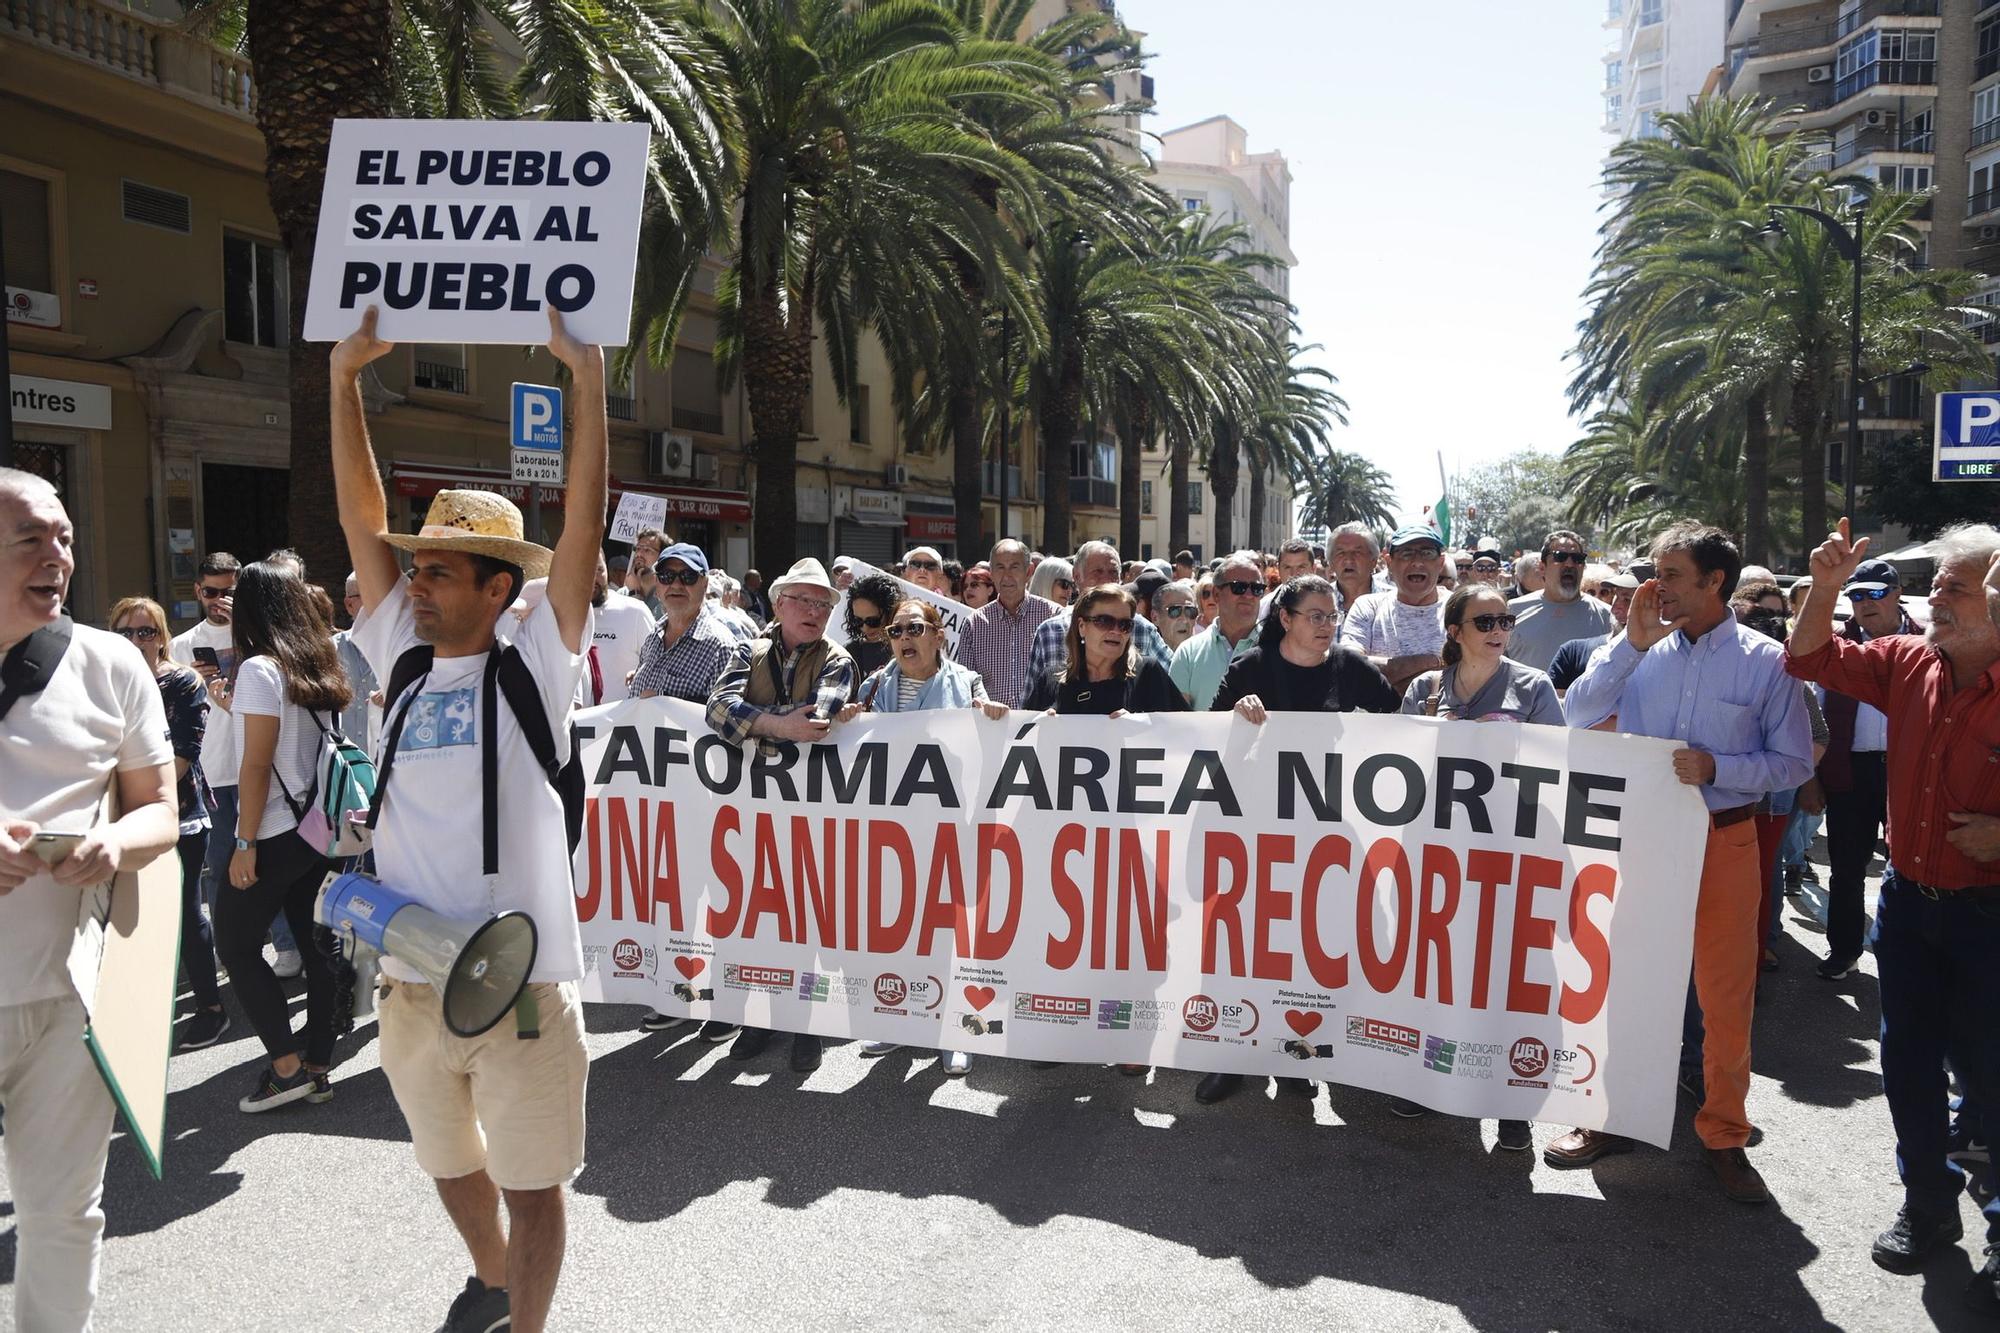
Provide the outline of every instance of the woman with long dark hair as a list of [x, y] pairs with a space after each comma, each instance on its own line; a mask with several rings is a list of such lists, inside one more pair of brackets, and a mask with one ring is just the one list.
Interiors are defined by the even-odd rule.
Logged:
[[[254, 1091], [238, 1104], [246, 1112], [262, 1111], [303, 1099], [322, 1103], [332, 1095], [327, 1077], [335, 1038], [335, 977], [329, 957], [314, 942], [314, 902], [319, 885], [332, 865], [298, 834], [298, 825], [315, 800], [323, 734], [352, 699], [352, 691], [308, 584], [284, 567], [260, 561], [241, 570], [231, 628], [238, 660], [232, 694], [234, 732], [240, 763], [238, 821], [229, 872], [230, 888], [218, 892], [216, 924], [219, 950], [241, 1002], [270, 1057]], [[291, 1029], [285, 992], [261, 953], [265, 931], [278, 913], [283, 911], [302, 950], [308, 1005], [303, 1047]]]
[[230, 1025], [220, 994], [211, 926], [201, 910], [201, 876], [210, 835], [209, 790], [199, 762], [210, 704], [201, 677], [186, 665], [169, 660], [170, 633], [164, 608], [147, 597], [125, 597], [112, 607], [109, 623], [111, 630], [133, 644], [144, 657], [161, 689], [176, 772], [179, 825], [178, 853], [182, 871], [180, 962], [195, 1000], [195, 1013], [182, 1028], [176, 1049], [191, 1050], [214, 1045]]
[[1123, 585], [1105, 584], [1085, 591], [1076, 604], [1065, 637], [1066, 661], [1053, 665], [1031, 686], [1022, 708], [1062, 714], [1103, 715], [1185, 711], [1186, 701], [1164, 667], [1135, 649], [1133, 638], [1137, 601]]
[[889, 664], [893, 656], [886, 630], [896, 613], [903, 596], [897, 581], [889, 575], [877, 573], [855, 580], [848, 590], [845, 625], [849, 637], [846, 647], [856, 664], [855, 678], [858, 682]]

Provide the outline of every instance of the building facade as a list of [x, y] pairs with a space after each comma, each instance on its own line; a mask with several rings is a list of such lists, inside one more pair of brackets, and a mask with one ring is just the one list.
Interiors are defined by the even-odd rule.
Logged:
[[1684, 110], [1690, 100], [1703, 92], [1720, 61], [1732, 0], [1608, 0], [1604, 26], [1613, 36], [1604, 57], [1604, 131], [1616, 141], [1654, 136], [1659, 114]]

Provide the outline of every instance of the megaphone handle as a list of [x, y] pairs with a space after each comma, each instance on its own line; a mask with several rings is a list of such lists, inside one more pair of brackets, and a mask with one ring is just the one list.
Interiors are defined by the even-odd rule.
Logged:
[[524, 986], [515, 1005], [517, 1040], [539, 1039], [539, 1006], [531, 987]]

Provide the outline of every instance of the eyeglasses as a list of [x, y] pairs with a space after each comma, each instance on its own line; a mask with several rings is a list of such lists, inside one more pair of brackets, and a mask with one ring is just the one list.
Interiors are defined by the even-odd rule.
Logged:
[[1053, 586], [1059, 588], [1072, 589], [1076, 586], [1072, 579], [1064, 578], [1058, 578], [1053, 581]]
[[1441, 557], [1441, 548], [1434, 545], [1423, 544], [1393, 549], [1390, 553], [1391, 559], [1408, 560], [1412, 559], [1433, 560]]
[[663, 584], [677, 584], [692, 587], [706, 577], [704, 573], [685, 568], [678, 571], [663, 569], [655, 570], [656, 578]]
[[1081, 617], [1083, 622], [1104, 633], [1131, 634], [1134, 622], [1131, 617], [1119, 617], [1102, 614]]
[[932, 571], [939, 570], [941, 566], [940, 562], [922, 558], [912, 558], [905, 561], [905, 568], [918, 569]]
[[1263, 581], [1235, 580], [1216, 583], [1214, 587], [1237, 596], [1261, 595], [1268, 590]]
[[1212, 584], [1205, 584], [1199, 588], [1198, 593], [1200, 599], [1204, 601], [1210, 601], [1214, 599], [1215, 594], [1215, 590]]
[[886, 632], [890, 639], [899, 640], [905, 637], [921, 637], [929, 632], [931, 627], [926, 623], [908, 623], [889, 626]]
[[1898, 590], [1892, 587], [1885, 586], [1880, 588], [1870, 589], [1855, 589], [1849, 590], [1844, 594], [1851, 600], [1862, 600], [1873, 601], [1882, 600], [1898, 595]]
[[1303, 619], [1316, 628], [1323, 627], [1335, 622], [1338, 618], [1337, 613], [1318, 610], [1288, 612], [1295, 617]]
[[1588, 557], [1586, 553], [1578, 551], [1556, 551], [1552, 552], [1544, 552], [1544, 561], [1550, 563], [1572, 563], [1580, 566], [1588, 563]]
[[1470, 623], [1478, 633], [1489, 633], [1495, 630], [1510, 631], [1516, 627], [1517, 617], [1510, 613], [1477, 615], [1470, 618]]
[[834, 603], [827, 601], [799, 596], [794, 594], [787, 593], [781, 595], [781, 600], [790, 600], [810, 614], [819, 615], [827, 615], [832, 611]]
[[156, 627], [149, 625], [126, 627], [114, 627], [113, 632], [129, 640], [150, 641], [154, 640], [160, 635]]
[[884, 623], [885, 617], [878, 615], [864, 617], [856, 616], [856, 623], [865, 628], [873, 629], [881, 627]]
[[1476, 571], [1489, 573], [1501, 571], [1501, 566], [1497, 561], [1489, 560], [1474, 561], [1472, 567]]
[[205, 585], [197, 585], [196, 590], [197, 594], [201, 599], [208, 600], [227, 598], [233, 598], [234, 587], [218, 588]]
[[1458, 573], [1465, 573], [1474, 568], [1473, 562], [1467, 561], [1455, 562]]
[[1190, 618], [1198, 616], [1198, 608], [1190, 604], [1176, 604], [1158, 608], [1166, 617], [1174, 619], [1181, 618]]

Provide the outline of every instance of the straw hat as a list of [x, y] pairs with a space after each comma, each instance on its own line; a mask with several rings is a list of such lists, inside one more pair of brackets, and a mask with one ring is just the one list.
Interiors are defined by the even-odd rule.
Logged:
[[553, 553], [548, 548], [523, 540], [524, 527], [521, 512], [510, 500], [486, 490], [440, 490], [432, 500], [421, 531], [416, 536], [383, 532], [382, 539], [395, 548], [414, 552], [444, 550], [486, 556], [519, 566], [530, 580], [548, 575]]

